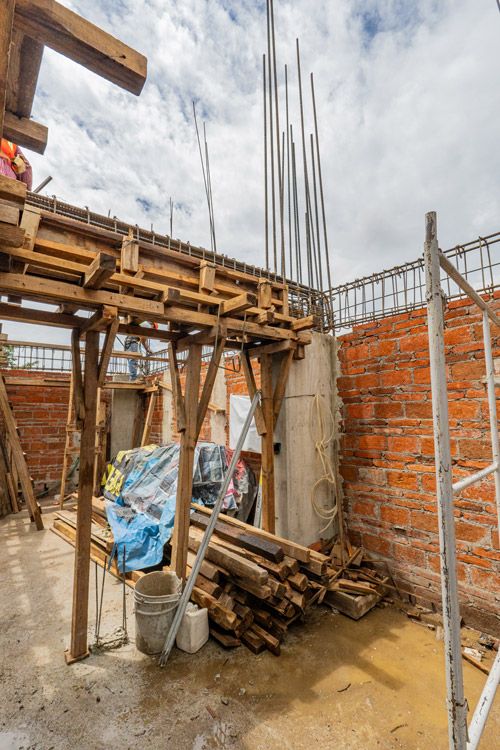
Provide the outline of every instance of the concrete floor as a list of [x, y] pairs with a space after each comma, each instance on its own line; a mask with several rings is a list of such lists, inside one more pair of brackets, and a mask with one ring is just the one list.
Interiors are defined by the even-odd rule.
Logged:
[[[376, 609], [356, 623], [321, 606], [312, 611], [305, 626], [292, 627], [278, 659], [268, 652], [255, 656], [243, 647], [227, 652], [211, 641], [193, 657], [175, 649], [166, 668], [160, 671], [153, 659], [136, 652], [133, 642], [116, 650], [92, 654], [86, 661], [67, 667], [64, 658], [71, 620], [73, 548], [49, 531], [36, 532], [23, 513], [0, 520], [0, 564], [2, 588], [0, 599], [0, 750], [58, 750], [86, 748], [167, 748], [171, 750], [295, 750], [332, 747], [336, 750], [369, 750], [373, 749], [438, 750], [448, 748], [442, 639], [436, 640], [436, 633], [417, 625], [395, 608]], [[108, 633], [121, 624], [121, 585], [109, 576], [106, 584], [101, 632]], [[492, 710], [480, 750], [495, 750], [499, 747], [500, 695]], [[486, 677], [470, 664], [463, 665], [469, 706], [474, 707]], [[133, 638], [132, 592], [128, 589], [129, 630]], [[94, 617], [94, 574], [92, 570], [90, 623]], [[51, 523], [51, 512], [43, 512], [47, 530]]]

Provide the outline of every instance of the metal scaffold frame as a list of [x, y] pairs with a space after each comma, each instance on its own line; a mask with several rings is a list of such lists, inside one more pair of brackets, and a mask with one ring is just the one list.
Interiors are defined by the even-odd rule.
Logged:
[[[454, 505], [454, 496], [467, 487], [493, 474], [494, 478], [499, 530], [500, 526], [500, 453], [496, 407], [494, 371], [491, 343], [490, 320], [500, 328], [500, 319], [438, 248], [436, 212], [426, 213], [426, 236], [424, 250], [426, 277], [431, 382], [435, 448], [443, 611], [447, 688], [447, 701], [450, 750], [477, 750], [500, 679], [500, 651], [495, 660], [470, 723], [467, 728], [467, 702], [464, 694], [461, 643]], [[445, 351], [443, 303], [445, 299], [440, 282], [440, 267], [444, 270], [462, 290], [483, 312], [484, 349], [492, 447], [492, 462], [490, 466], [454, 483], [452, 476]]]

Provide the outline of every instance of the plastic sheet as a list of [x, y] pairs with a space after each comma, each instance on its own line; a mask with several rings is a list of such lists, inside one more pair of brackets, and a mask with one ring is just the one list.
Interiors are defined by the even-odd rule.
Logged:
[[[180, 447], [178, 442], [161, 446], [153, 445], [119, 453], [107, 468], [102, 481], [104, 496], [115, 503], [107, 507], [107, 517], [113, 532], [118, 553], [118, 563], [121, 570], [124, 548], [126, 571], [152, 566], [161, 563], [164, 545], [170, 539], [174, 524]], [[212, 443], [200, 443], [195, 447], [192, 500], [210, 506], [214, 505], [222, 484], [233, 451]], [[223, 508], [237, 515], [240, 508], [245, 519], [255, 498], [256, 490], [255, 477], [251, 468], [240, 458], [225, 498]]]

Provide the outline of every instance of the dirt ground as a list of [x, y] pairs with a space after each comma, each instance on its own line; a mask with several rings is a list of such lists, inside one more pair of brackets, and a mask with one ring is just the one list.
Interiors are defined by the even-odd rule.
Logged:
[[[93, 654], [86, 660], [68, 667], [63, 656], [70, 632], [74, 548], [49, 531], [51, 512], [44, 513], [45, 531], [37, 532], [23, 513], [0, 520], [0, 564], [2, 591], [0, 598], [0, 750], [58, 750], [86, 748], [164, 748], [170, 750], [296, 750], [331, 747], [337, 750], [369, 750], [373, 749], [438, 750], [448, 748], [443, 645], [434, 632], [412, 622], [399, 609], [376, 609], [356, 623], [322, 605], [312, 610], [305, 625], [292, 626], [278, 659], [267, 651], [257, 656], [243, 647], [226, 652], [211, 640], [196, 656], [174, 650], [167, 666], [160, 671], [154, 658], [140, 654], [134, 647], [133, 592], [127, 588], [128, 629], [132, 642], [118, 649]], [[122, 587], [111, 575], [106, 579], [101, 633], [111, 633], [122, 622]], [[493, 707], [480, 750], [497, 750], [500, 725], [500, 695]], [[468, 703], [474, 708], [486, 677], [470, 664], [463, 665]], [[93, 568], [91, 580], [89, 642], [94, 641], [95, 587]]]

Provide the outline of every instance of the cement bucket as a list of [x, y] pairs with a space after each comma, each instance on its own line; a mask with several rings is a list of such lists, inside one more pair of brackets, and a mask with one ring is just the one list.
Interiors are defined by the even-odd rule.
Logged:
[[161, 653], [170, 628], [181, 593], [181, 582], [173, 571], [165, 572], [152, 572], [140, 578], [135, 585], [134, 594], [136, 637], [136, 648], [143, 653], [151, 655]]

